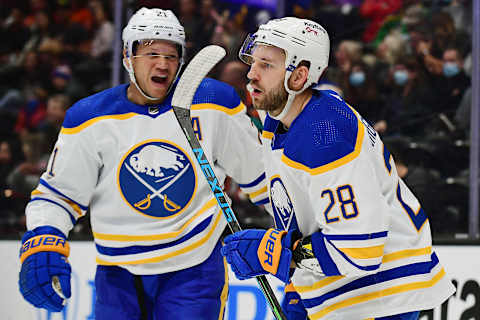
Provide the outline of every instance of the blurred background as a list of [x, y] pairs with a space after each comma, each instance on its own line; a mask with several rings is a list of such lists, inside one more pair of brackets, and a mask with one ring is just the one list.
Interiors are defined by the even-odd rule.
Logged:
[[[395, 159], [399, 174], [418, 197], [429, 218], [435, 243], [478, 243], [478, 180], [471, 177], [478, 174], [478, 163], [470, 163], [471, 154], [478, 154], [478, 123], [471, 129], [472, 105], [472, 71], [478, 56], [472, 55], [473, 15], [474, 3], [467, 0], [162, 0], [129, 1], [112, 0], [2, 0], [0, 4], [0, 196], [0, 239], [19, 239], [25, 230], [24, 208], [46, 165], [62, 123], [66, 110], [80, 98], [129, 80], [121, 64], [121, 31], [132, 12], [143, 6], [173, 10], [185, 28], [187, 43], [187, 62], [199, 49], [209, 44], [219, 44], [227, 49], [227, 57], [210, 75], [234, 86], [248, 108], [248, 113], [260, 131], [262, 125], [245, 88], [248, 67], [237, 60], [237, 52], [247, 34], [269, 19], [282, 16], [295, 16], [314, 20], [327, 29], [331, 40], [330, 66], [317, 88], [334, 90], [365, 117], [379, 133]], [[225, 188], [233, 202], [233, 207], [243, 227], [269, 227], [273, 223], [266, 212], [250, 203], [234, 181], [228, 179]], [[88, 217], [80, 220], [70, 235], [70, 239], [91, 240]]]

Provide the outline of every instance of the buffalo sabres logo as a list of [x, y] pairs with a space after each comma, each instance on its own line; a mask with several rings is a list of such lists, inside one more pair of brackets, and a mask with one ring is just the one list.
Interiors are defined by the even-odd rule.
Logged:
[[194, 195], [196, 184], [196, 175], [193, 165], [186, 153], [177, 146], [162, 140], [150, 140], [141, 143], [132, 148], [123, 158], [118, 171], [119, 188], [124, 199], [136, 210], [148, 216], [159, 218], [170, 217], [179, 213], [188, 205]]
[[272, 201], [272, 205], [275, 216], [276, 227], [283, 227], [284, 230], [289, 230], [292, 228], [298, 228], [295, 217], [295, 213], [292, 202], [284, 185], [282, 181], [279, 176], [275, 176], [270, 183], [270, 196]]

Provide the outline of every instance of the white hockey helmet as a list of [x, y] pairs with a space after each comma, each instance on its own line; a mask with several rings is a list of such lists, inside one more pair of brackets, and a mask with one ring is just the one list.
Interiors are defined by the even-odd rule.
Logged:
[[[280, 119], [287, 113], [295, 96], [311, 86], [316, 84], [324, 71], [328, 65], [330, 46], [329, 36], [325, 29], [317, 23], [310, 20], [293, 17], [284, 17], [286, 18], [274, 19], [260, 26], [256, 33], [247, 36], [245, 41], [239, 52], [239, 58], [247, 64], [251, 64], [251, 56], [258, 45], [271, 45], [283, 49], [286, 55], [285, 64], [286, 73], [284, 86], [289, 95], [287, 103], [281, 114], [272, 118]], [[307, 80], [303, 88], [297, 92], [288, 88], [288, 80], [291, 74], [298, 66], [302, 61], [309, 62], [309, 72]]]
[[185, 59], [185, 34], [184, 29], [177, 18], [171, 10], [164, 10], [156, 8], [151, 9], [143, 7], [132, 15], [126, 27], [123, 29], [122, 38], [128, 64], [124, 61], [123, 65], [128, 72], [131, 80], [145, 97], [152, 100], [157, 99], [147, 95], [137, 84], [131, 61], [132, 56], [134, 55], [135, 43], [141, 40], [165, 40], [173, 42], [179, 46], [179, 67], [175, 79], [177, 78]]

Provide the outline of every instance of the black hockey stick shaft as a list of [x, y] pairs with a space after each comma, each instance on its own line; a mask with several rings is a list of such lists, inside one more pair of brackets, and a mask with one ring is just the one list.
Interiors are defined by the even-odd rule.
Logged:
[[[217, 202], [221, 209], [227, 221], [229, 227], [232, 233], [242, 230], [230, 205], [207, 158], [203, 149], [201, 146], [199, 141], [193, 130], [191, 123], [190, 110], [188, 109], [172, 106], [177, 119], [195, 155], [196, 160], [200, 166], [204, 175], [208, 182], [210, 187], [216, 198]], [[269, 283], [265, 276], [263, 275], [256, 277], [257, 282], [261, 289], [274, 315], [277, 320], [285, 320], [287, 319]]]

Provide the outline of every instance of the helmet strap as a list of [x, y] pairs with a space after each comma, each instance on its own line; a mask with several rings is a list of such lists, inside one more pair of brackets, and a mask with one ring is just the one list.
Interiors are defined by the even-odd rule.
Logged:
[[287, 102], [286, 103], [282, 111], [276, 116], [272, 116], [272, 115], [269, 111], [268, 113], [271, 118], [276, 120], [280, 120], [286, 116], [290, 110], [296, 95], [302, 93], [307, 87], [308, 89], [307, 83], [309, 85], [308, 80], [301, 89], [297, 91], [293, 90], [291, 90], [288, 86], [288, 81], [292, 73], [292, 71], [287, 71], [284, 82], [284, 86], [288, 94]]

